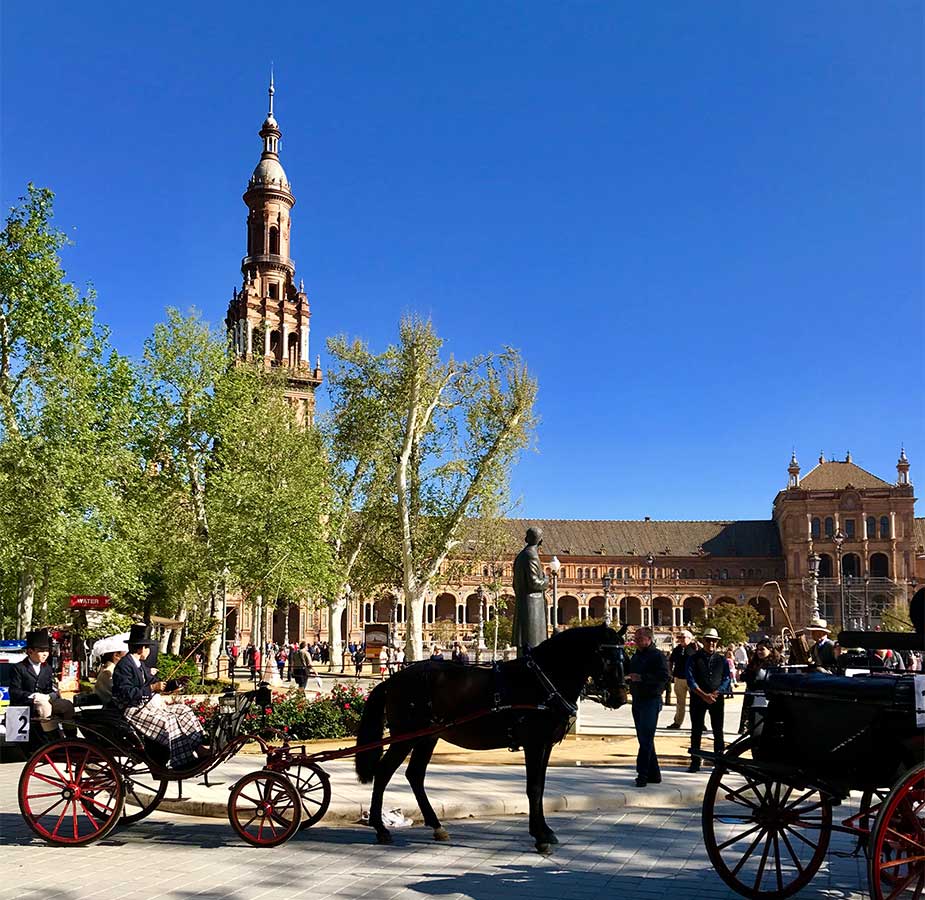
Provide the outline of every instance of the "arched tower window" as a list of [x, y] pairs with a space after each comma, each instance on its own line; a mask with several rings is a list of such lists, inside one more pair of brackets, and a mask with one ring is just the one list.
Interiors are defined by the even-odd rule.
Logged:
[[819, 517], [813, 517], [811, 521], [811, 537], [817, 539], [821, 536], [821, 523]]
[[831, 538], [834, 534], [834, 521], [833, 517], [826, 517], [825, 522], [825, 533], [826, 537]]
[[880, 535], [881, 539], [888, 539], [891, 537], [890, 530], [890, 520], [888, 516], [882, 516], [880, 519]]
[[866, 518], [866, 537], [869, 539], [876, 539], [876, 519], [873, 515]]
[[269, 230], [269, 253], [272, 254], [278, 255], [280, 251], [279, 234], [279, 230], [277, 226], [271, 226]]

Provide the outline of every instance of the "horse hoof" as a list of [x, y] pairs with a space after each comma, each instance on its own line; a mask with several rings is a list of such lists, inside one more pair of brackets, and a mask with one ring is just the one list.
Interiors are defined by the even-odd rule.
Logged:
[[433, 830], [433, 836], [435, 841], [444, 842], [449, 841], [450, 837], [449, 833], [444, 827], [440, 826]]
[[551, 853], [552, 848], [551, 844], [545, 841], [537, 841], [535, 844], [536, 849], [540, 854], [547, 855]]
[[376, 839], [378, 844], [383, 845], [391, 844], [393, 842], [392, 837], [389, 831], [383, 831], [377, 832]]
[[555, 845], [559, 843], [558, 839], [554, 833], [550, 832], [544, 839], [546, 843]]

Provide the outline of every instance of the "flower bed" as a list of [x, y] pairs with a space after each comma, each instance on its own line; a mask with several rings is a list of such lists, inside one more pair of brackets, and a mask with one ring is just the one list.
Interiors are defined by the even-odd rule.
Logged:
[[[273, 692], [272, 712], [265, 717], [261, 711], [253, 710], [246, 715], [242, 730], [243, 734], [258, 734], [266, 728], [286, 733], [290, 738], [297, 740], [335, 739], [356, 735], [360, 719], [365, 705], [367, 694], [355, 685], [338, 684], [334, 685], [329, 696], [312, 699], [299, 690]], [[202, 723], [206, 725], [218, 710], [217, 702], [208, 697], [204, 699], [186, 699], [182, 701], [192, 709]]]

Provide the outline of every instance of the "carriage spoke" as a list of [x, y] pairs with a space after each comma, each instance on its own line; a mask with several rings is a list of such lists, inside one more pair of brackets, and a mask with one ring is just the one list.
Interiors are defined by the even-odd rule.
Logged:
[[894, 827], [887, 828], [887, 833], [900, 842], [903, 842], [910, 845], [918, 850], [925, 851], [925, 845], [920, 840], [916, 840], [913, 836], [907, 833], [897, 831]]
[[61, 788], [66, 786], [67, 782], [61, 779], [55, 780], [34, 770], [31, 776], [56, 787]]
[[717, 849], [721, 851], [733, 844], [752, 834], [762, 826], [756, 825], [751, 828], [717, 845]]
[[761, 858], [754, 884], [754, 889], [758, 890], [762, 880], [770, 849], [772, 837], [772, 833], [768, 831], [763, 852]]
[[63, 802], [65, 802], [65, 798], [59, 796], [59, 799], [55, 801], [52, 805], [40, 813], [33, 815], [33, 818], [37, 821], [43, 818]]
[[782, 829], [780, 835], [784, 842], [797, 869], [799, 874], [802, 875], [804, 871], [804, 867], [801, 863], [790, 842], [788, 836], [787, 838], [786, 830]]
[[785, 831], [789, 831], [793, 835], [806, 844], [815, 852], [818, 848], [818, 844], [815, 844], [799, 832], [792, 829], [788, 824], [784, 826]]
[[[758, 810], [760, 806], [743, 796], [742, 792], [751, 788], [754, 793], [754, 789], [750, 784], [737, 790], [731, 788], [721, 782], [719, 786], [720, 789], [724, 789], [728, 792], [724, 796], [726, 800], [745, 806], [753, 810]], [[759, 794], [759, 800], [761, 799]]]
[[72, 807], [73, 821], [73, 836], [76, 841], [79, 836], [78, 822], [77, 807], [77, 803], [75, 798], [70, 801]]
[[778, 891], [783, 891], [783, 877], [780, 854], [780, 847], [778, 835], [778, 832], [775, 831], [773, 835], [774, 853], [775, 854], [774, 858], [776, 871]]
[[811, 788], [799, 797], [788, 804], [784, 808], [787, 810], [791, 810], [798, 806], [802, 802], [810, 797], [816, 792], [814, 788]]
[[[81, 806], [83, 809], [84, 813], [93, 825], [95, 829], [99, 830], [99, 824], [94, 818], [87, 807], [87, 804], [81, 800]], [[99, 809], [98, 812], [99, 815]]]
[[766, 832], [766, 829], [762, 827], [757, 836], [750, 846], [736, 865], [731, 871], [733, 877], [737, 876], [739, 871], [741, 870], [752, 854]]
[[916, 877], [920, 877], [920, 872], [913, 870], [906, 876], [896, 883], [896, 887], [884, 900], [894, 900], [894, 898], [898, 898], [901, 894], [905, 893], [906, 889]]

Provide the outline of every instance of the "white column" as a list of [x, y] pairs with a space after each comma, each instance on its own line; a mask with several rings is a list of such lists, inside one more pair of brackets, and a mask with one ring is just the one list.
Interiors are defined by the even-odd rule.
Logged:
[[895, 539], [896, 535], [895, 512], [891, 510], [890, 515], [890, 539]]
[[288, 363], [288, 326], [284, 317], [281, 323], [281, 340], [282, 344], [281, 349], [281, 358], [283, 361]]

